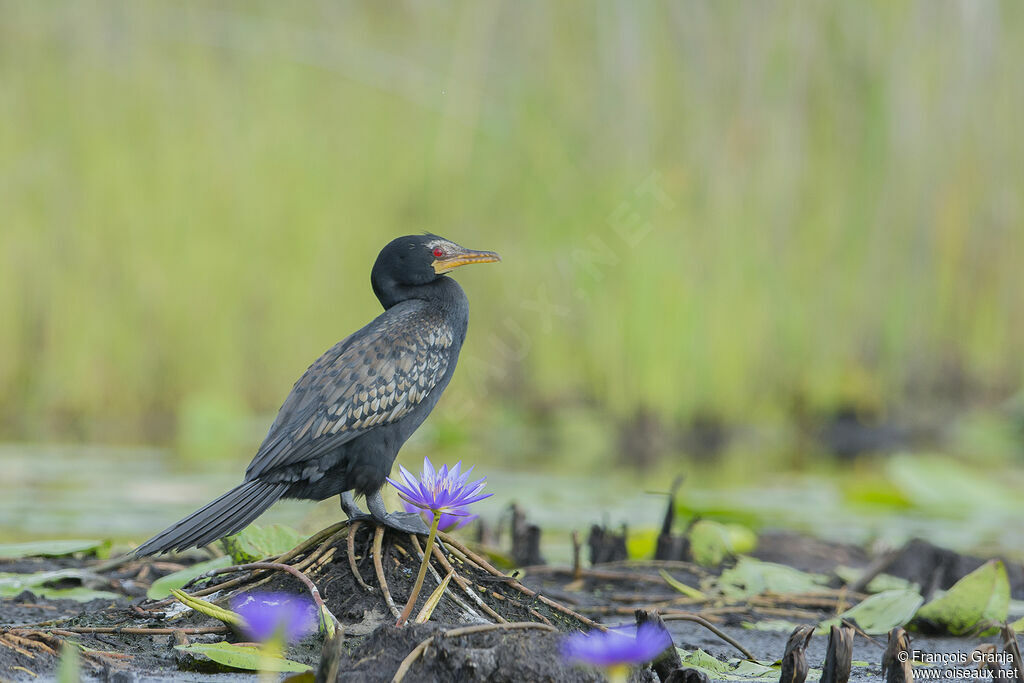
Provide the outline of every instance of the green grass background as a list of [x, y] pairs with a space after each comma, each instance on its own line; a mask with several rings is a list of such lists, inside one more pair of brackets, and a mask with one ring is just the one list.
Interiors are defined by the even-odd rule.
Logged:
[[1018, 2], [458, 2], [0, 2], [0, 438], [164, 441], [223, 423], [217, 415], [248, 416], [264, 427], [295, 379], [319, 353], [378, 313], [368, 274], [379, 247], [396, 235], [426, 231], [503, 254], [503, 263], [458, 272], [472, 304], [470, 334], [459, 371], [439, 411], [457, 428], [513, 404], [544, 420], [571, 404], [621, 418], [643, 407], [670, 421], [703, 412], [738, 421], [785, 417], [797, 400], [818, 411], [849, 403], [886, 409], [948, 392], [987, 403], [1010, 397], [1021, 384], [1024, 341], [1024, 134], [1024, 5]]

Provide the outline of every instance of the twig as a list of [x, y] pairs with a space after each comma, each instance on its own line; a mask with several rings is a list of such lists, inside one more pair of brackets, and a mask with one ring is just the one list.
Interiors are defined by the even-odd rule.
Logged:
[[[482, 622], [487, 622], [487, 620], [461, 599], [454, 591], [449, 591], [448, 595], [457, 605], [467, 613], [477, 618]], [[409, 534], [409, 537], [421, 563], [422, 561], [423, 552], [421, 549], [415, 534]], [[460, 577], [450, 564], [446, 568], [446, 574], [451, 576], [458, 584]], [[431, 564], [428, 568], [432, 575], [440, 586], [442, 579], [440, 575]], [[436, 544], [432, 547], [432, 553], [436, 558], [438, 555], [438, 548]], [[395, 544], [396, 549], [402, 546]], [[439, 556], [443, 557], [443, 553]]]
[[542, 614], [531, 608], [529, 610], [530, 614], [538, 619], [542, 622], [548, 625], [553, 626], [550, 620], [543, 616]]
[[91, 567], [91, 571], [98, 573], [118, 568], [135, 560], [140, 559], [131, 553], [127, 553], [118, 557], [109, 559], [101, 562]]
[[212, 575], [234, 571], [257, 570], [279, 570], [290, 574], [299, 580], [306, 587], [318, 609], [318, 614], [328, 613], [332, 618], [336, 627], [340, 626], [339, 622], [326, 607], [317, 587], [309, 577], [300, 570], [294, 566], [277, 562], [256, 562], [236, 566], [212, 570], [206, 573]]
[[369, 585], [363, 580], [355, 561], [355, 548], [354, 539], [361, 522], [356, 521], [352, 523], [347, 539], [347, 551], [349, 567], [354, 577], [361, 587], [371, 593], [376, 592], [376, 588]]
[[666, 621], [673, 620], [677, 620], [688, 621], [699, 624], [742, 653], [745, 659], [751, 660], [755, 660], [753, 654], [737, 641], [730, 636], [719, 629], [704, 618], [695, 614], [680, 614], [660, 614], [661, 618]]
[[274, 558], [270, 558], [273, 562], [285, 563], [293, 559], [309, 548], [349, 526], [349, 521], [346, 520], [335, 524], [315, 534], [287, 552]]
[[[324, 540], [342, 532], [349, 524], [348, 520], [334, 524], [318, 532], [288, 551], [280, 555], [268, 558], [269, 562], [284, 564], [297, 557], [310, 548], [318, 544], [322, 545]], [[254, 580], [260, 574], [238, 577], [189, 593], [192, 597], [202, 597], [213, 593], [242, 585]], [[145, 606], [148, 612], [174, 603], [174, 598], [166, 598]], [[207, 572], [193, 579], [192, 582], [208, 577], [216, 573], [237, 570], [237, 567], [228, 567], [219, 572]], [[264, 582], [260, 580], [254, 586]]]
[[[311, 566], [318, 561], [332, 550], [336, 541], [344, 534], [348, 533], [349, 529], [341, 529], [322, 542], [302, 560], [293, 566], [305, 572]], [[277, 561], [272, 559], [266, 561]]]
[[574, 528], [571, 534], [571, 538], [573, 549], [573, 558], [572, 575], [574, 580], [578, 580], [582, 579], [582, 572], [581, 553], [582, 545], [578, 531]]
[[388, 607], [392, 612], [396, 619], [400, 618], [401, 614], [392, 598], [384, 573], [381, 558], [382, 541], [384, 532], [384, 527], [378, 525], [375, 530], [373, 545], [373, 562], [380, 587], [386, 603]]
[[[604, 605], [588, 606], [582, 606], [578, 609], [586, 614], [598, 616], [615, 615], [629, 615], [634, 613], [636, 609], [641, 609], [653, 612], [657, 612], [662, 615], [675, 614], [690, 614], [690, 611], [674, 611], [655, 604], [650, 605], [628, 606], [608, 606]], [[710, 615], [704, 609], [705, 618], [709, 621], [724, 621], [715, 615]]]
[[795, 608], [783, 608], [761, 607], [752, 606], [750, 611], [755, 614], [786, 619], [805, 619], [816, 620], [821, 618], [821, 613], [810, 610]]
[[624, 567], [631, 568], [649, 568], [670, 570], [675, 569], [686, 571], [701, 577], [707, 577], [712, 574], [706, 569], [694, 563], [681, 560], [618, 560], [601, 564], [601, 567], [606, 568]]
[[146, 635], [173, 635], [174, 633], [193, 634], [222, 633], [229, 631], [226, 626], [213, 626], [209, 627], [200, 627], [178, 628], [171, 627], [161, 628], [129, 627], [68, 627], [51, 631], [59, 636], [62, 632], [76, 634], [93, 634], [100, 633]]
[[[203, 597], [224, 590], [248, 583], [257, 577], [258, 574], [238, 577], [192, 592], [187, 593], [193, 597]], [[143, 608], [147, 611], [155, 611], [163, 608], [175, 602], [175, 598], [166, 598], [150, 604]], [[196, 577], [196, 579], [204, 578], [203, 576]]]
[[841, 621], [842, 625], [853, 628], [857, 635], [858, 635], [865, 639], [880, 649], [885, 650], [886, 646], [860, 628], [854, 621], [843, 619]]
[[886, 570], [897, 558], [902, 550], [898, 549], [883, 554], [873, 560], [858, 578], [848, 585], [849, 590], [856, 593], [861, 593], [865, 591], [869, 583], [880, 574]]
[[[455, 572], [452, 577], [460, 587], [476, 604], [479, 607], [493, 619], [499, 623], [508, 623], [508, 621], [494, 610], [482, 600], [476, 591], [470, 586], [468, 581], [457, 572]], [[454, 572], [453, 566], [445, 556], [437, 545], [433, 550], [435, 557], [447, 572]]]
[[607, 627], [597, 623], [582, 615], [524, 586], [516, 580], [506, 576], [493, 567], [484, 559], [475, 554], [459, 541], [444, 532], [439, 532], [438, 536], [446, 543], [456, 548], [484, 570], [494, 576], [506, 579], [509, 586], [529, 596], [537, 599], [553, 609], [582, 623], [593, 629], [607, 631]]
[[514, 622], [512, 623], [479, 625], [452, 629], [430, 637], [418, 644], [401, 663], [393, 678], [391, 683], [401, 683], [409, 671], [411, 667], [427, 648], [432, 643], [438, 638], [446, 638], [485, 632], [493, 630], [518, 629], [539, 629], [547, 631], [558, 632], [553, 626], [532, 622]]
[[520, 570], [525, 574], [550, 574], [569, 575], [574, 577], [574, 579], [585, 578], [600, 580], [617, 581], [640, 582], [656, 584], [664, 586], [665, 582], [660, 576], [638, 573], [608, 571], [603, 569], [591, 569], [538, 565], [540, 566], [525, 567]]

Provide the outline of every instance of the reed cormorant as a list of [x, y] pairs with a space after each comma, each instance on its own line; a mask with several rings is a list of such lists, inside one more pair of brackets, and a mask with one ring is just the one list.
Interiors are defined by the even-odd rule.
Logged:
[[[293, 387], [246, 472], [244, 482], [136, 548], [137, 557], [201, 546], [241, 530], [280, 498], [322, 500], [340, 493], [342, 509], [351, 520], [369, 519], [402, 531], [426, 534], [429, 530], [418, 514], [386, 511], [380, 491], [400, 448], [432, 410], [451, 379], [468, 327], [468, 302], [462, 288], [446, 274], [461, 265], [500, 261], [494, 252], [469, 250], [439, 236], [428, 234], [396, 238], [382, 249], [370, 274], [373, 290], [385, 310], [374, 321], [336, 344], [312, 364]], [[355, 503], [354, 494], [364, 495], [370, 514], [364, 513]]]

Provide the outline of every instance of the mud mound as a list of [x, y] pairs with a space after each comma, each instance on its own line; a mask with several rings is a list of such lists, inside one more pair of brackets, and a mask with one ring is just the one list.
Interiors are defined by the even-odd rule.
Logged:
[[456, 636], [443, 637], [444, 625], [428, 623], [400, 629], [390, 625], [380, 627], [349, 649], [344, 647], [334, 658], [325, 657], [320, 673], [325, 679], [357, 683], [373, 683], [390, 681], [405, 660], [424, 640], [433, 637], [431, 643], [416, 657], [405, 673], [405, 681], [489, 681], [493, 682], [560, 681], [579, 683], [605, 680], [595, 671], [571, 666], [565, 663], [558, 651], [561, 633], [537, 630], [499, 630]]

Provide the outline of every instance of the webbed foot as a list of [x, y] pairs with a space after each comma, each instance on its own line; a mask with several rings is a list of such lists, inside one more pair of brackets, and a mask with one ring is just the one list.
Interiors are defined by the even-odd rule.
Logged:
[[419, 514], [408, 512], [394, 512], [388, 513], [384, 505], [382, 498], [379, 491], [369, 495], [366, 499], [370, 514], [375, 523], [380, 524], [399, 531], [412, 534], [425, 535], [429, 534], [429, 527]]
[[393, 512], [385, 515], [383, 519], [376, 519], [377, 522], [396, 530], [412, 534], [425, 535], [429, 535], [429, 527], [420, 515], [414, 513], [404, 512]]

